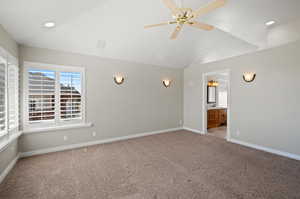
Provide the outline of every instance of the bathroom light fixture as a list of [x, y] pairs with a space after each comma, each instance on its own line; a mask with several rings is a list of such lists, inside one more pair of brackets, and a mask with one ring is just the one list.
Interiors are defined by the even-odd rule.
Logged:
[[115, 75], [114, 78], [114, 82], [119, 85], [123, 83], [124, 81], [124, 77], [121, 75]]
[[167, 79], [165, 79], [163, 80], [163, 84], [166, 88], [170, 87], [171, 83], [171, 80]]
[[276, 23], [275, 22], [275, 21], [272, 20], [265, 23], [266, 26], [270, 26]]
[[256, 77], [256, 73], [252, 72], [246, 72], [243, 74], [243, 78], [245, 82], [249, 83], [253, 81], [254, 81], [255, 77]]
[[210, 80], [207, 85], [210, 87], [217, 87], [219, 84], [217, 81], [211, 80]]
[[47, 21], [49, 22], [46, 22], [42, 25], [46, 28], [54, 28], [56, 24], [54, 23], [56, 22], [51, 21]]

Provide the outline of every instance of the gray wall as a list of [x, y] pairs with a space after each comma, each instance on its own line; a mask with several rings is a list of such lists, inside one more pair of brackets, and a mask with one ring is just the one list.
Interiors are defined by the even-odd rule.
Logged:
[[[0, 175], [1, 175], [3, 171], [12, 160], [17, 156], [18, 152], [18, 147], [17, 140], [13, 142], [8, 146], [0, 152]], [[4, 29], [0, 23], [0, 46], [16, 57], [18, 56], [18, 46], [17, 44]]]
[[14, 140], [6, 147], [5, 148], [5, 149], [0, 152], [0, 176], [2, 173], [13, 160], [17, 157], [18, 153], [18, 140]]
[[[300, 68], [300, 42], [296, 42], [291, 44], [275, 48], [217, 62], [201, 65], [196, 63], [184, 70], [184, 126], [202, 131], [202, 74], [207, 72], [230, 69], [231, 101], [229, 102], [231, 105], [231, 137], [238, 140], [291, 153], [300, 155], [300, 147], [299, 143], [300, 137], [300, 131], [299, 129], [300, 119], [299, 115], [300, 111], [299, 100], [300, 102], [300, 86], [299, 82]], [[243, 73], [248, 71], [257, 73], [257, 77], [254, 82], [249, 84], [244, 82], [242, 78]]]
[[0, 46], [9, 52], [9, 53], [17, 58], [18, 58], [18, 45], [6, 31], [0, 23]]
[[[98, 57], [75, 54], [51, 50], [21, 46], [20, 49], [20, 62], [26, 61], [55, 64], [77, 66], [83, 66], [86, 68], [87, 90], [87, 122], [92, 122], [95, 126], [91, 128], [87, 128], [28, 134], [22, 134], [20, 141], [20, 151], [25, 152], [59, 146], [123, 136], [166, 129], [179, 127], [183, 114], [183, 69], [173, 69], [109, 59], [103, 59]], [[113, 75], [117, 73], [123, 73], [125, 77], [124, 85], [118, 86], [113, 82]], [[170, 88], [166, 89], [162, 84], [162, 78], [171, 78], [173, 82]], [[66, 141], [62, 140], [66, 134], [70, 138]], [[92, 132], [96, 132], [97, 136], [92, 138]]]

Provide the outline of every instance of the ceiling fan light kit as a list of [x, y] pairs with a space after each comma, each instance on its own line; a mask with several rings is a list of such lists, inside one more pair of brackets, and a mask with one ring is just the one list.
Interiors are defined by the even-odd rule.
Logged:
[[162, 0], [165, 6], [171, 10], [172, 16], [175, 20], [163, 23], [145, 26], [145, 28], [150, 28], [159, 26], [176, 24], [177, 25], [174, 31], [171, 35], [170, 39], [176, 39], [183, 26], [186, 25], [203, 30], [209, 31], [214, 29], [214, 27], [208, 24], [202, 23], [197, 21], [193, 21], [196, 20], [194, 19], [208, 13], [220, 7], [224, 6], [227, 0], [216, 0], [208, 4], [207, 5], [196, 10], [194, 10], [190, 8], [181, 8], [177, 7], [173, 0]]

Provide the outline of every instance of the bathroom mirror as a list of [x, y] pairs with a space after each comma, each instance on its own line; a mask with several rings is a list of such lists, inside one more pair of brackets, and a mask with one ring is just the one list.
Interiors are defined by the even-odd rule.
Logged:
[[215, 103], [216, 103], [216, 87], [212, 86], [208, 86], [207, 89], [207, 102], [208, 104]]

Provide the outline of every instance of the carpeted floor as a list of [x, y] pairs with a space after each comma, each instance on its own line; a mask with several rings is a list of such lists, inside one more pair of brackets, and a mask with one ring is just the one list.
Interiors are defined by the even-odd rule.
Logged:
[[167, 133], [84, 148], [21, 159], [16, 166], [0, 186], [0, 199], [104, 199], [108, 198], [121, 199], [300, 199], [300, 162], [233, 144], [228, 143], [224, 140], [209, 136], [205, 136], [185, 131]]

